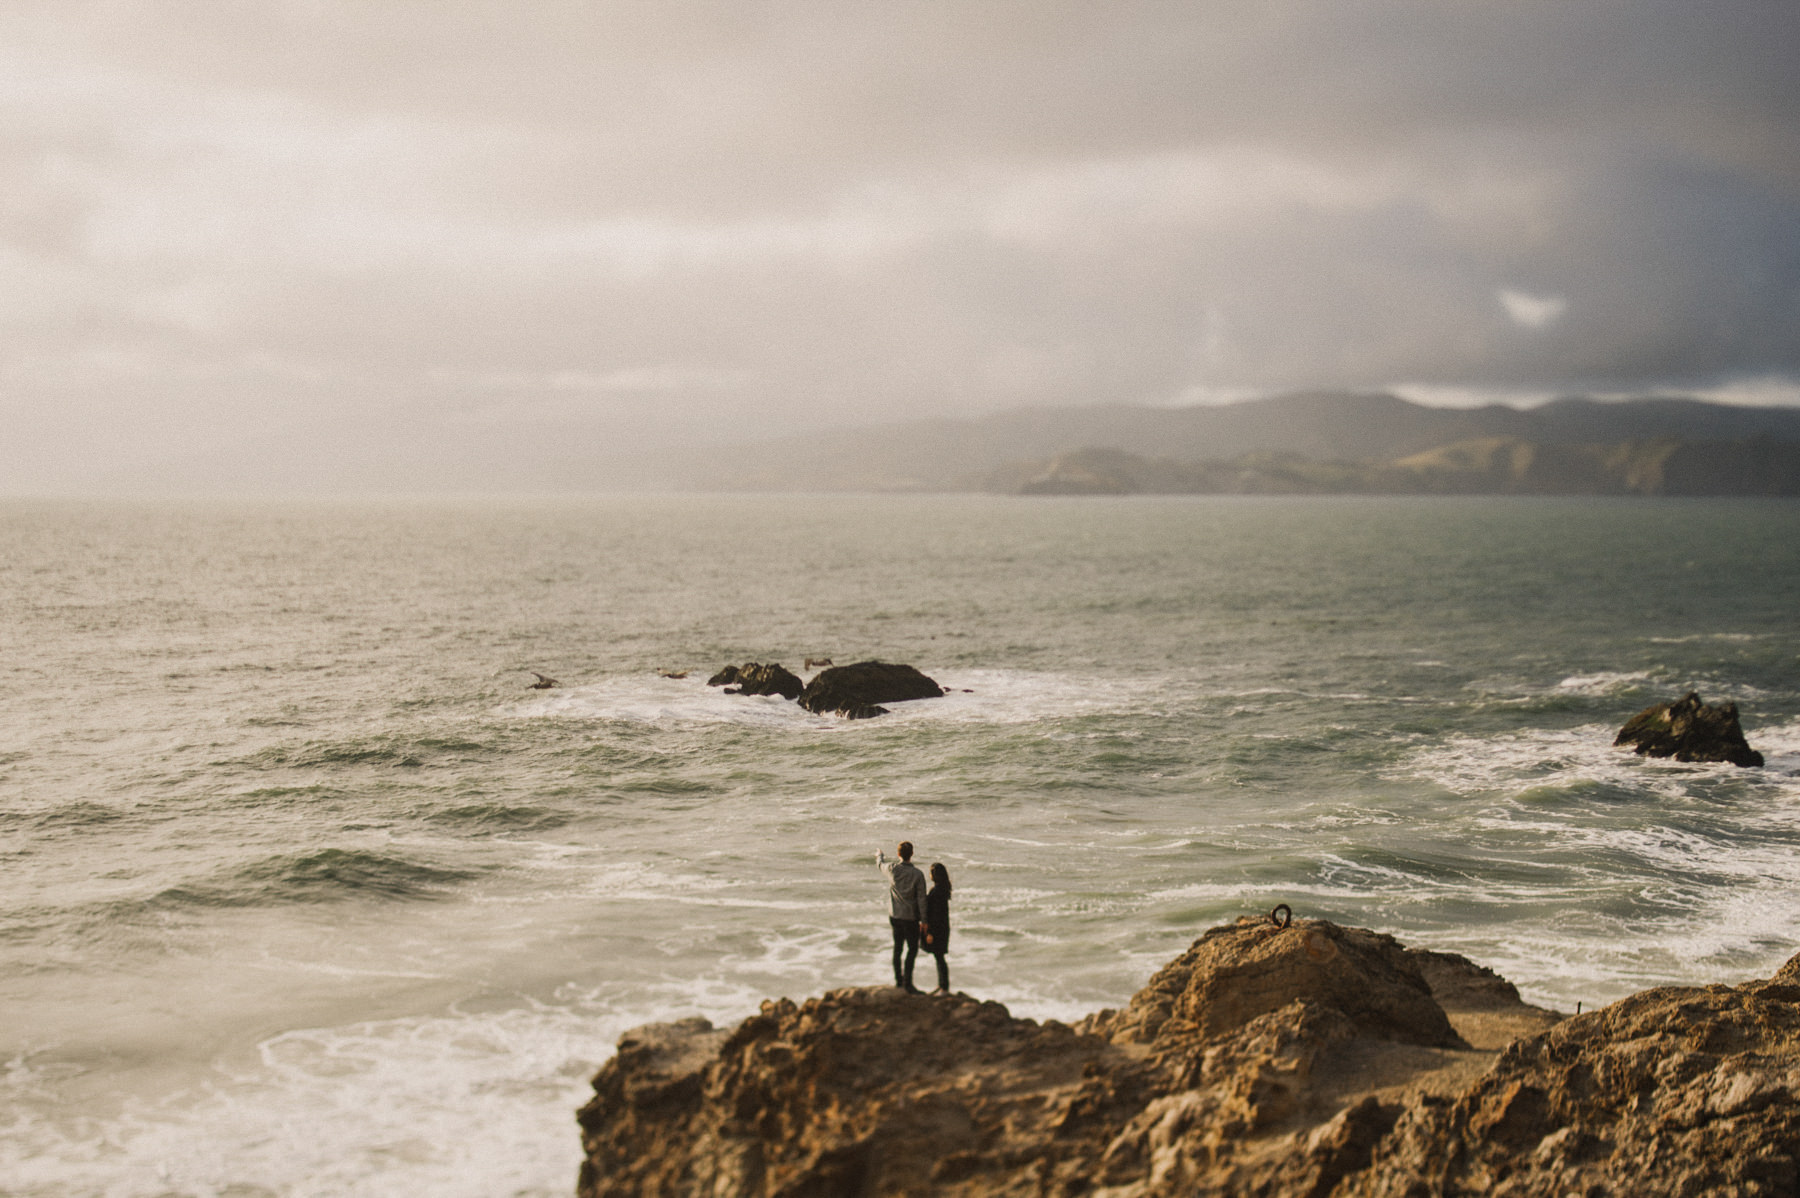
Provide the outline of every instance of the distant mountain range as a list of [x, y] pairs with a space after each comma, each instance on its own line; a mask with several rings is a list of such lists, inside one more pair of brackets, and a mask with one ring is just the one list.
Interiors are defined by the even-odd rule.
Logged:
[[1310, 392], [1223, 405], [1168, 408], [1117, 406], [1018, 410], [967, 421], [939, 420], [835, 431], [683, 456], [671, 482], [698, 489], [789, 491], [991, 491], [1071, 494], [1152, 492], [1722, 494], [1800, 494], [1800, 409], [1743, 407], [1669, 398], [1605, 401], [1571, 397], [1526, 410], [1498, 405], [1464, 409], [1426, 407], [1387, 394]]

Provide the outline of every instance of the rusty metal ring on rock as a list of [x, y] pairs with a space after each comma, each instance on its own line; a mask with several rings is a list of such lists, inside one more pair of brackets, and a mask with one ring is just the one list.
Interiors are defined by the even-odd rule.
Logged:
[[[1269, 913], [1269, 920], [1279, 929], [1285, 929], [1292, 925], [1293, 915], [1291, 907], [1285, 903], [1276, 905]], [[1285, 920], [1282, 915], [1284, 911], [1286, 913]]]

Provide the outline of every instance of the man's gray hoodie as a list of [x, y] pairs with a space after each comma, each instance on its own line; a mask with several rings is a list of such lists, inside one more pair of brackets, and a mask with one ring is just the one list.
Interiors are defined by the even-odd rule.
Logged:
[[889, 878], [890, 919], [922, 922], [925, 915], [926, 880], [922, 872], [908, 861], [888, 860], [883, 852], [878, 852], [877, 865]]

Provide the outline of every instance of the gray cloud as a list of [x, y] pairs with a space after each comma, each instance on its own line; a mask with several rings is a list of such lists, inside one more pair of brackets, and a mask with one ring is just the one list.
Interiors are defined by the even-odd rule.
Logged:
[[20, 3], [0, 23], [0, 403], [17, 455], [8, 490], [81, 487], [111, 476], [169, 479], [227, 453], [285, 455], [297, 472], [347, 439], [400, 472], [427, 447], [621, 452], [653, 444], [1039, 403], [1172, 402], [1303, 386], [1396, 387], [1436, 396], [1687, 389], [1793, 401], [1800, 370], [1800, 12], [1788, 3], [1591, 3], [917, 4], [257, 3]]

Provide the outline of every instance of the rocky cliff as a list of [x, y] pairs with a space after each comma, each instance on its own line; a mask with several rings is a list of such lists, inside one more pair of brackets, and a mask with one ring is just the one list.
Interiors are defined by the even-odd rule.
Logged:
[[580, 1114], [586, 1158], [578, 1184], [581, 1198], [616, 1196], [1086, 1195], [1095, 1198], [1241, 1194], [1287, 1196], [1796, 1194], [1800, 1180], [1800, 957], [1767, 982], [1650, 991], [1568, 1020], [1524, 1003], [1504, 979], [1458, 956], [1408, 949], [1387, 936], [1319, 921], [1246, 920], [1210, 931], [1152, 978], [1125, 1009], [1095, 1013], [1074, 1027], [1015, 1018], [997, 1003], [909, 996], [888, 988], [843, 989], [797, 1004], [783, 998], [730, 1031], [696, 1019], [627, 1033]]
[[1800, 496], [1800, 443], [1761, 438], [1735, 442], [1684, 442], [1668, 438], [1607, 444], [1536, 443], [1513, 437], [1489, 437], [1449, 443], [1393, 460], [1319, 460], [1291, 453], [1256, 452], [1234, 458], [1185, 461], [1146, 457], [1116, 449], [1086, 448], [1060, 454], [1046, 462], [1017, 462], [990, 474], [983, 484], [990, 491], [1046, 495], [1161, 494], [1324, 494]]

